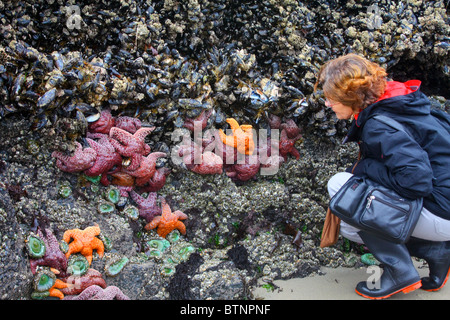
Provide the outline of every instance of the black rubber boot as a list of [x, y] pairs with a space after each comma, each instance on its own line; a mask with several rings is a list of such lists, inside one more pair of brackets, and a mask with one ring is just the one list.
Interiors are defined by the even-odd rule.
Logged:
[[378, 261], [382, 262], [383, 268], [383, 272], [379, 280], [374, 284], [367, 281], [360, 282], [356, 287], [355, 292], [366, 298], [375, 299], [382, 299], [387, 298], [399, 292], [408, 293], [421, 287], [421, 280], [419, 275], [415, 269], [408, 250], [404, 244], [398, 244], [390, 242], [376, 236], [363, 231], [358, 232], [365, 244]]
[[429, 277], [422, 278], [422, 285], [421, 289], [429, 291], [436, 291], [442, 288], [447, 281], [450, 269], [450, 241], [436, 242], [411, 237], [406, 245], [411, 255], [425, 260], [428, 264], [430, 273], [429, 272]]

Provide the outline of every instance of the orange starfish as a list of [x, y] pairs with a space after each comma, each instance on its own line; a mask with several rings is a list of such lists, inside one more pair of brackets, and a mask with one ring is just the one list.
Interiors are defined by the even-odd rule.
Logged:
[[[104, 251], [104, 244], [100, 239], [96, 238], [100, 233], [100, 229], [97, 224], [96, 226], [87, 227], [85, 230], [75, 229], [67, 230], [63, 236], [63, 240], [69, 244], [69, 248], [66, 254], [67, 259], [72, 253], [76, 253], [80, 252], [88, 261], [90, 266], [92, 259], [93, 250], [97, 250], [98, 255], [102, 258]], [[73, 237], [73, 242], [69, 243], [69, 242]]]
[[252, 125], [239, 125], [237, 121], [233, 118], [227, 118], [226, 122], [230, 125], [233, 133], [231, 136], [227, 136], [220, 128], [219, 133], [221, 139], [224, 144], [231, 146], [237, 149], [239, 153], [248, 155], [252, 155], [255, 147], [253, 139]]
[[149, 223], [145, 227], [146, 230], [150, 230], [158, 227], [157, 232], [159, 236], [164, 238], [171, 232], [175, 229], [179, 230], [181, 234], [186, 235], [186, 229], [185, 224], [178, 220], [183, 220], [188, 218], [188, 216], [182, 212], [178, 210], [172, 213], [171, 209], [163, 197], [160, 197], [161, 201], [162, 211], [162, 215], [157, 216]]
[[57, 279], [56, 278], [55, 283], [49, 290], [49, 296], [56, 297], [60, 298], [58, 299], [62, 299], [64, 298], [64, 294], [59, 290], [57, 289], [62, 289], [67, 288], [71, 286], [71, 284], [68, 284], [59, 279]]

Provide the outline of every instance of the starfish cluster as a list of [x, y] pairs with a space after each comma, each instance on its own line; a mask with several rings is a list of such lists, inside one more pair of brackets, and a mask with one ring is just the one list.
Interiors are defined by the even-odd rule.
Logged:
[[[231, 136], [221, 130], [209, 131], [210, 136], [206, 135], [200, 139], [185, 141], [179, 146], [178, 155], [181, 159], [181, 163], [189, 170], [201, 174], [220, 174], [224, 171], [231, 179], [245, 181], [252, 179], [259, 172], [269, 174], [275, 170], [291, 155], [299, 160], [300, 154], [294, 144], [302, 137], [301, 130], [291, 118], [283, 123], [279, 117], [271, 115], [269, 121], [271, 129], [281, 130], [279, 139], [266, 138], [263, 142], [261, 138], [257, 146], [255, 140], [256, 132], [251, 125], [240, 125], [234, 118], [229, 118], [225, 121], [231, 126]], [[186, 120], [184, 126], [192, 131], [205, 128], [209, 113], [203, 112], [198, 118]]]
[[[100, 272], [90, 267], [93, 255], [93, 251], [97, 251], [98, 255], [102, 258], [104, 250], [104, 244], [98, 237], [100, 234], [100, 229], [97, 225], [88, 227], [83, 230], [77, 229], [68, 230], [64, 233], [62, 241], [59, 242], [49, 227], [42, 230], [38, 228], [36, 233], [30, 233], [26, 241], [26, 246], [30, 259], [30, 267], [34, 277], [32, 298], [37, 299], [41, 299], [47, 297], [56, 297], [62, 300], [66, 294], [71, 296], [80, 294], [90, 287], [95, 286], [106, 288], [106, 283]], [[87, 262], [85, 266], [82, 265], [83, 261]], [[72, 259], [75, 255], [76, 259]]]
[[89, 146], [84, 147], [76, 141], [76, 149], [71, 156], [55, 150], [52, 155], [56, 160], [56, 164], [59, 169], [66, 172], [82, 172], [91, 177], [101, 176], [101, 183], [106, 186], [116, 183], [120, 186], [134, 186], [141, 187], [148, 191], [157, 191], [164, 185], [167, 175], [171, 172], [166, 168], [156, 168], [156, 160], [167, 155], [162, 152], [151, 152], [150, 146], [145, 143], [145, 137], [153, 131], [155, 127], [143, 127], [139, 119], [125, 116], [114, 118], [108, 110], [103, 110], [98, 120], [89, 124], [86, 140]]

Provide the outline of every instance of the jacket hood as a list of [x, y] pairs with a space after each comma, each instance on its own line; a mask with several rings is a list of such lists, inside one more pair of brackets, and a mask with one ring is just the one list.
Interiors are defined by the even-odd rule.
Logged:
[[425, 115], [430, 114], [430, 103], [428, 99], [420, 90], [421, 80], [410, 80], [406, 82], [389, 81], [387, 82], [385, 91], [381, 97], [375, 102], [362, 110], [353, 122], [348, 134], [343, 143], [357, 140], [358, 133], [358, 129], [362, 128], [367, 120], [374, 115], [381, 113], [395, 117], [395, 115], [405, 116], [406, 115]]
[[360, 112], [356, 125], [360, 126], [371, 116], [377, 113], [407, 115], [426, 115], [430, 113], [430, 104], [428, 99], [420, 90], [421, 80], [411, 80], [403, 83], [395, 81], [391, 81], [387, 82], [384, 94], [375, 102]]

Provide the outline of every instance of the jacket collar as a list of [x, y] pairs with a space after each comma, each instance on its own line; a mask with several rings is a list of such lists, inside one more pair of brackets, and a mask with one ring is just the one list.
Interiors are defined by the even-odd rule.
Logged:
[[416, 92], [420, 92], [419, 89], [421, 84], [421, 80], [410, 80], [404, 83], [395, 81], [389, 81], [386, 83], [386, 87], [385, 91], [379, 99], [372, 104], [361, 110], [357, 117], [353, 120], [351, 126], [347, 135], [344, 139], [342, 143], [345, 143], [349, 141], [358, 141], [359, 139], [360, 132], [365, 123], [370, 117], [376, 113], [376, 109], [381, 105], [392, 102], [405, 96]]

